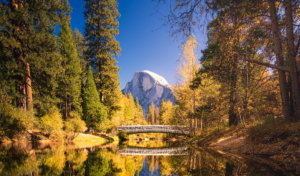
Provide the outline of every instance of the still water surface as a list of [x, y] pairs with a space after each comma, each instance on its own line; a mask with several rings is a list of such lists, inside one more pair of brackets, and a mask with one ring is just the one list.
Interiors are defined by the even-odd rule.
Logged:
[[112, 145], [77, 149], [74, 147], [59, 145], [49, 146], [40, 149], [28, 149], [25, 147], [2, 147], [0, 153], [0, 175], [7, 176], [37, 176], [46, 175], [53, 176], [58, 175], [67, 176], [71, 175], [110, 176], [118, 175], [131, 176], [148, 176], [152, 175], [156, 176], [169, 175], [173, 176], [190, 175], [200, 176], [219, 175], [250, 175], [261, 175], [265, 176], [272, 175], [286, 175], [287, 173], [277, 168], [272, 168], [271, 166], [243, 159], [233, 160], [210, 151], [196, 150], [186, 146], [174, 146], [166, 145], [152, 148], [148, 146], [116, 146]]

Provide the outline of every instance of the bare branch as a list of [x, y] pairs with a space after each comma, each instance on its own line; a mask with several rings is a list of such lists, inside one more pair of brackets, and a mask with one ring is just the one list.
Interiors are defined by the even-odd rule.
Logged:
[[260, 65], [275, 69], [287, 72], [289, 72], [289, 71], [288, 67], [280, 66], [268, 63], [261, 62], [256, 60], [249, 59], [245, 59], [245, 61], [246, 61]]

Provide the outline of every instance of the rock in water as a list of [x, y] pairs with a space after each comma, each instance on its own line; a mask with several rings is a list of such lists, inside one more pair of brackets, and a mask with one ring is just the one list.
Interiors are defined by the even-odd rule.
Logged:
[[159, 107], [162, 99], [166, 101], [170, 100], [174, 105], [174, 99], [175, 99], [169, 84], [168, 83], [163, 77], [157, 74], [150, 71], [144, 70], [146, 71], [141, 71], [135, 72], [132, 80], [126, 84], [125, 88], [122, 90], [123, 94], [127, 94], [130, 92], [135, 99], [137, 96], [145, 114], [147, 114], [149, 105], [150, 105], [152, 101], [155, 105], [155, 106]]

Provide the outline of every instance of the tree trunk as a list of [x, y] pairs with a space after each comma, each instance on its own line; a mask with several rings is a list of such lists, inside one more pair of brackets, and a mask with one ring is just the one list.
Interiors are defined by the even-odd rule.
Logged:
[[286, 0], [284, 4], [285, 4], [286, 23], [287, 41], [288, 59], [290, 72], [291, 86], [291, 92], [293, 103], [294, 117], [297, 121], [300, 117], [300, 95], [299, 82], [297, 74], [297, 70], [296, 65], [297, 65], [296, 61], [296, 57], [294, 41], [293, 26], [292, 7], [292, 5], [291, 0]]
[[99, 95], [101, 103], [104, 103], [104, 96], [102, 90], [102, 84], [101, 86], [102, 82], [101, 83], [102, 79], [102, 68], [103, 64], [102, 59], [101, 57], [98, 63], [99, 64], [98, 67], [99, 71], [98, 69], [99, 75], [99, 83], [97, 87], [98, 91], [99, 91]]
[[198, 125], [196, 115], [196, 99], [195, 90], [193, 90], [193, 112], [194, 126], [195, 131], [197, 131]]
[[[268, 1], [269, 5], [269, 11], [271, 19], [271, 27], [273, 34], [274, 49], [276, 57], [276, 64], [279, 66], [283, 66], [284, 64], [282, 50], [280, 29], [279, 28], [275, 4], [274, 0], [270, 0]], [[282, 103], [282, 108], [283, 114], [286, 119], [290, 119], [292, 113], [291, 110], [291, 106], [289, 100], [289, 95], [286, 78], [286, 75], [284, 71], [278, 70], [279, 79], [280, 91]]]
[[234, 165], [228, 162], [226, 162], [225, 171], [225, 176], [230, 176], [235, 175], [233, 173], [233, 169]]
[[68, 101], [67, 88], [65, 88], [65, 119], [67, 122], [68, 118]]
[[29, 111], [33, 111], [33, 104], [32, 91], [31, 76], [30, 71], [30, 67], [29, 63], [26, 63], [26, 80], [25, 78], [26, 86], [27, 102], [27, 110]]
[[243, 76], [244, 82], [243, 80], [245, 92], [243, 100], [243, 105], [242, 118], [243, 122], [241, 123], [244, 123], [244, 120], [249, 118], [248, 108], [249, 94], [248, 96], [249, 92], [249, 80], [250, 72], [251, 72], [249, 68], [250, 66], [248, 61], [245, 66], [244, 72], [245, 74]]
[[237, 56], [235, 53], [233, 56], [233, 63], [231, 75], [230, 86], [230, 99], [229, 116], [229, 126], [237, 125], [239, 122], [238, 117], [236, 113], [236, 95], [237, 77], [237, 60], [238, 62]]
[[27, 105], [26, 101], [27, 103], [26, 98], [26, 85], [22, 83], [20, 86], [20, 90], [23, 96], [21, 98], [20, 102], [21, 102], [20, 106], [25, 110], [27, 110]]
[[[229, 126], [238, 125], [239, 121], [239, 119], [236, 111], [237, 95], [237, 83], [238, 65], [238, 56], [237, 52], [235, 48], [239, 46], [239, 30], [237, 30], [236, 29], [238, 28], [237, 23], [238, 20], [236, 14], [233, 18], [233, 29], [234, 29], [236, 33], [237, 34], [233, 34], [234, 36], [232, 50], [233, 55], [232, 56], [232, 67], [231, 74], [230, 79], [231, 77], [230, 84], [230, 98], [229, 117]], [[237, 3], [234, 0], [235, 4]]]

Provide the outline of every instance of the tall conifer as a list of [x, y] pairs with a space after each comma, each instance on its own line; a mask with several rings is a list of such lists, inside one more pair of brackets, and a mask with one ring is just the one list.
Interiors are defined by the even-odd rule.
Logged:
[[99, 95], [97, 91], [93, 76], [93, 74], [91, 68], [89, 68], [87, 75], [87, 79], [85, 85], [83, 89], [83, 114], [84, 120], [85, 120], [88, 127], [100, 131], [101, 129], [101, 123], [103, 123], [107, 118], [107, 112], [105, 108], [101, 102], [100, 101]]
[[67, 119], [69, 112], [73, 110], [81, 112], [81, 73], [80, 60], [77, 53], [77, 49], [74, 42], [71, 29], [69, 22], [70, 20], [68, 15], [62, 17], [62, 23], [60, 28], [59, 39], [59, 47], [62, 58], [63, 74], [61, 75], [60, 94], [63, 100], [64, 104], [64, 110], [65, 118]]
[[21, 1], [9, 0], [0, 2], [0, 49], [1, 65], [4, 65], [1, 75], [6, 78], [4, 79], [9, 81], [5, 83], [5, 91], [10, 92], [15, 105], [22, 107], [25, 109], [32, 110], [34, 104], [38, 111], [36, 112], [43, 112], [56, 103], [55, 93], [57, 85], [57, 81], [56, 78], [59, 73], [59, 57], [57, 52], [56, 37], [53, 32], [59, 21], [60, 14], [64, 13], [69, 7], [64, 3], [62, 1], [50, 0], [46, 3], [42, 1]]
[[118, 28], [119, 24], [118, 19], [120, 15], [118, 11], [118, 4], [116, 0], [85, 0], [85, 9], [86, 7], [85, 15], [86, 19], [85, 34], [88, 44], [88, 48], [86, 52], [86, 56], [89, 60], [95, 67], [96, 71], [96, 77], [95, 81], [97, 86], [100, 97], [101, 102], [109, 108], [109, 112], [110, 114], [115, 111], [118, 107], [117, 103], [118, 99], [119, 85], [119, 78], [118, 74], [119, 70], [115, 57], [119, 56], [119, 53], [121, 49], [118, 42], [115, 37], [119, 32]]

